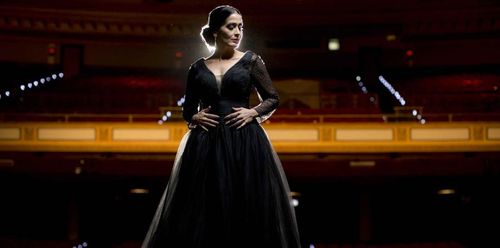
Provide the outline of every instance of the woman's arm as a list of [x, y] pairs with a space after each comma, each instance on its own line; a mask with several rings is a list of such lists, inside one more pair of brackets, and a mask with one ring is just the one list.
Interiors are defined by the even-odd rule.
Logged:
[[233, 108], [234, 112], [225, 117], [226, 124], [232, 127], [237, 127], [238, 129], [255, 119], [260, 123], [264, 121], [270, 117], [279, 104], [279, 96], [277, 91], [272, 84], [271, 79], [263, 62], [259, 55], [253, 55], [252, 60], [252, 66], [250, 74], [251, 76], [251, 81], [257, 90], [261, 103], [253, 108], [249, 109], [241, 107], [239, 108]]
[[262, 122], [269, 118], [279, 105], [279, 96], [277, 91], [273, 85], [271, 79], [263, 61], [260, 56], [255, 55], [254, 63], [252, 67], [251, 76], [252, 82], [256, 89], [260, 99], [261, 103], [253, 108], [258, 114], [257, 121]]
[[191, 65], [188, 71], [187, 82], [186, 80], [185, 100], [182, 109], [183, 113], [183, 117], [187, 122], [191, 124], [193, 115], [197, 113], [198, 111], [200, 100], [198, 89], [196, 86], [194, 65]]
[[215, 127], [218, 123], [216, 120], [219, 116], [212, 114], [208, 114], [209, 108], [204, 109], [200, 111], [199, 109], [200, 101], [199, 87], [196, 84], [195, 74], [195, 70], [192, 65], [189, 69], [187, 81], [186, 85], [185, 98], [184, 104], [182, 109], [183, 111], [183, 117], [188, 123], [189, 128], [195, 128], [198, 124], [207, 131], [209, 127]]

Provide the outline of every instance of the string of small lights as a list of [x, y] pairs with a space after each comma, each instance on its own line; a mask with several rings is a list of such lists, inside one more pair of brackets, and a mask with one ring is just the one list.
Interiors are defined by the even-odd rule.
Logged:
[[15, 88], [9, 89], [4, 89], [0, 90], [0, 100], [22, 94], [22, 92], [39, 87], [53, 81], [61, 79], [65, 76], [63, 72], [58, 72], [60, 73], [49, 75], [51, 76], [41, 77], [40, 79], [32, 81], [33, 82], [23, 83], [19, 84], [19, 86]]
[[[170, 111], [166, 111], [163, 116], [162, 116], [160, 120], [158, 120], [158, 124], [161, 125], [163, 124], [171, 118], [172, 114], [172, 112]], [[185, 101], [185, 96], [182, 96], [177, 102], [177, 106], [182, 107]]]
[[83, 242], [83, 243], [73, 246], [73, 248], [83, 248], [88, 247], [88, 246], [87, 242]]
[[177, 102], [177, 104], [179, 107], [183, 106], [183, 105], [185, 101], [185, 96], [181, 97]]
[[[357, 75], [359, 76], [356, 76], [357, 85], [359, 86], [361, 90], [364, 94], [368, 94], [368, 89], [361, 80], [362, 80], [361, 76]], [[375, 103], [375, 97], [372, 96], [369, 98], [370, 102]]]
[[[385, 86], [388, 91], [398, 100], [402, 107], [406, 105], [406, 101], [402, 95], [397, 91], [395, 89], [381, 74], [378, 78], [380, 82], [381, 83]], [[418, 113], [418, 110], [414, 109], [411, 112], [412, 116], [416, 118], [421, 124], [425, 124], [426, 122], [421, 113]]]
[[397, 100], [398, 100], [401, 105], [401, 106], [405, 106], [406, 102], [404, 98], [401, 96], [399, 92], [395, 90], [393, 86], [381, 75], [378, 78], [379, 80], [387, 89], [396, 99]]
[[361, 77], [360, 76], [356, 76], [356, 81], [358, 82], [358, 86], [360, 87], [362, 92], [365, 94], [369, 93], [368, 92], [367, 88], [361, 80]]
[[172, 114], [171, 111], [166, 111], [163, 116], [162, 116], [160, 120], [158, 120], [158, 124], [160, 125], [164, 124], [164, 122], [168, 121]]

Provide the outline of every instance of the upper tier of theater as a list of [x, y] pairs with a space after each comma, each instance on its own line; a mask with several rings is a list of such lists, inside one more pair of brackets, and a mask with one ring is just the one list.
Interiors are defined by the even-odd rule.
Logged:
[[[402, 5], [394, 5], [392, 1], [366, 1], [361, 5], [346, 1], [337, 1], [334, 6], [328, 1], [320, 0], [312, 4], [271, 1], [264, 10], [260, 4], [242, 3], [238, 6], [244, 13], [246, 35], [239, 50], [251, 50], [261, 54], [281, 96], [281, 104], [272, 121], [279, 122], [317, 122], [356, 121], [380, 122], [405, 121], [498, 121], [500, 75], [497, 69], [500, 64], [500, 18], [500, 6], [494, 1], [410, 1]], [[206, 14], [216, 4], [210, 1], [195, 5], [184, 1], [165, 2], [161, 1], [79, 1], [68, 3], [55, 0], [43, 1], [24, 0], [0, 4], [0, 66], [2, 70], [0, 89], [0, 120], [8, 121], [83, 120], [89, 115], [93, 118], [120, 121], [131, 116], [142, 116], [144, 121], [155, 120], [167, 111], [175, 112], [173, 119], [180, 120], [178, 101], [183, 97], [187, 67], [198, 58], [210, 54], [199, 38], [199, 31], [206, 21]], [[63, 73], [65, 78], [34, 86], [34, 82], [51, 75]], [[278, 19], [274, 10], [284, 4], [288, 5], [286, 9], [281, 8]], [[258, 104], [255, 95], [251, 103]], [[389, 83], [384, 85], [380, 78]]]

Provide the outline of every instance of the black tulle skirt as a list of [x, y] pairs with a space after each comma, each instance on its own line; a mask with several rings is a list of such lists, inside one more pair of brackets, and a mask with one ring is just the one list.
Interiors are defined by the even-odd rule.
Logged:
[[264, 130], [255, 120], [238, 130], [222, 125], [206, 131], [199, 127], [191, 130], [184, 136], [179, 147], [170, 178], [142, 247], [188, 248], [211, 247], [294, 248], [300, 246], [296, 220], [291, 200], [289, 187], [279, 159], [274, 151]]

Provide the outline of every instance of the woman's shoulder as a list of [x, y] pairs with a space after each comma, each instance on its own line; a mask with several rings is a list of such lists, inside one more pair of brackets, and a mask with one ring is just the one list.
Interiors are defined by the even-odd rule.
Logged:
[[195, 69], [199, 69], [200, 64], [201, 65], [200, 63], [203, 63], [204, 59], [202, 56], [201, 58], [197, 59], [197, 60], [190, 64], [189, 69], [189, 71], [191, 71]]
[[204, 57], [201, 57], [199, 58], [192, 63], [191, 66], [195, 66], [196, 64], [196, 66], [203, 62], [205, 59]]
[[254, 63], [260, 60], [261, 62], [262, 60], [262, 56], [261, 58], [260, 54], [256, 53], [255, 52], [251, 50], [248, 50], [244, 52], [244, 56], [247, 56], [248, 61], [252, 63]]
[[252, 60], [253, 60], [257, 57], [260, 57], [258, 54], [251, 50], [248, 50], [244, 52], [245, 56], [247, 53]]
[[249, 58], [252, 63], [260, 63], [264, 64], [264, 60], [262, 59], [261, 55], [250, 50], [247, 50], [248, 54], [250, 54]]

